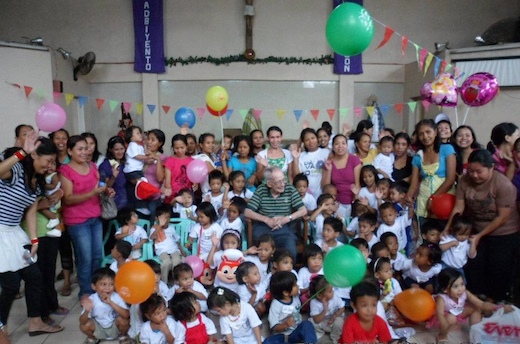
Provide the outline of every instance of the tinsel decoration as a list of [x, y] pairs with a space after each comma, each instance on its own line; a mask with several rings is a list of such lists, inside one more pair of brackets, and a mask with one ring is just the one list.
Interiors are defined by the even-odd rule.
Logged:
[[201, 63], [211, 63], [217, 65], [228, 65], [235, 62], [246, 62], [249, 64], [259, 64], [276, 63], [280, 64], [284, 63], [288, 65], [291, 64], [302, 64], [311, 65], [313, 64], [326, 65], [335, 63], [332, 55], [323, 55], [319, 58], [285, 57], [278, 57], [270, 56], [266, 58], [258, 58], [250, 59], [246, 58], [244, 54], [240, 55], [232, 55], [218, 58], [210, 56], [205, 57], [191, 56], [187, 58], [176, 58], [170, 57], [165, 60], [166, 66], [173, 67], [179, 64], [183, 66], [185, 65]]

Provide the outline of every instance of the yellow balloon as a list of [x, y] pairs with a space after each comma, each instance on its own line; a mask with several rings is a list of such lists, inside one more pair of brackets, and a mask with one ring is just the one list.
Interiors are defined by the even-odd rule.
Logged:
[[223, 110], [227, 106], [228, 102], [228, 94], [225, 88], [218, 86], [212, 86], [208, 91], [206, 95], [206, 100], [207, 106], [216, 112]]

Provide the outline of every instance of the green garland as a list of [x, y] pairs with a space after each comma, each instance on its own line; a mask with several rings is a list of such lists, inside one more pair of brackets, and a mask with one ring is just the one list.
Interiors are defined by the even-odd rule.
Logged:
[[185, 65], [201, 63], [211, 63], [217, 65], [228, 65], [235, 62], [246, 62], [250, 64], [259, 64], [276, 63], [280, 64], [284, 63], [288, 65], [291, 64], [304, 64], [308, 65], [315, 64], [326, 65], [335, 63], [332, 55], [323, 55], [319, 58], [285, 57], [277, 57], [271, 56], [264, 58], [247, 59], [243, 54], [239, 55], [233, 55], [217, 58], [210, 56], [204, 57], [190, 56], [185, 59], [180, 57], [176, 58], [171, 57], [165, 60], [166, 66], [172, 67], [178, 64], [183, 66]]

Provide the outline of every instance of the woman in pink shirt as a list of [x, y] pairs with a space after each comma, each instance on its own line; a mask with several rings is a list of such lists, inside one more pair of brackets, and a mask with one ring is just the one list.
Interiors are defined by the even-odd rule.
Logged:
[[513, 147], [516, 140], [520, 137], [520, 133], [519, 129], [515, 124], [506, 122], [498, 124], [494, 127], [491, 133], [491, 141], [488, 143], [487, 148], [493, 155], [493, 159], [495, 163], [494, 169], [507, 176], [510, 180], [513, 178], [515, 171], [515, 166], [513, 156]]
[[106, 185], [100, 185], [98, 171], [96, 165], [88, 159], [87, 140], [83, 137], [76, 135], [69, 138], [67, 145], [68, 153], [71, 159], [69, 163], [59, 168], [61, 182], [64, 193], [62, 200], [63, 210], [62, 214], [74, 247], [78, 278], [80, 289], [79, 296], [89, 295], [93, 293], [91, 286], [92, 273], [100, 267], [102, 256], [102, 223], [100, 219], [101, 211], [99, 195], [104, 192], [114, 193], [112, 189], [107, 189]]
[[351, 189], [353, 185], [359, 189], [360, 182], [359, 181], [362, 164], [360, 159], [353, 154], [348, 154], [347, 139], [343, 134], [339, 134], [334, 137], [332, 145], [333, 152], [331, 159], [326, 161], [324, 165], [322, 179], [322, 188], [328, 184], [333, 184], [337, 189], [337, 201], [341, 204], [338, 213], [345, 218], [350, 217], [351, 213], [351, 205], [353, 201], [354, 195]]

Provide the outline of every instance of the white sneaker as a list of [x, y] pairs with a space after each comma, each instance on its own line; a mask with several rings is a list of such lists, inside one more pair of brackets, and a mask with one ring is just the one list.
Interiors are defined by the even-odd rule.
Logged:
[[58, 219], [49, 219], [49, 221], [47, 225], [46, 224], [46, 228], [51, 229], [56, 227], [60, 222], [60, 220]]
[[54, 228], [46, 233], [46, 236], [49, 237], [58, 238], [62, 236], [62, 232], [58, 229]]

